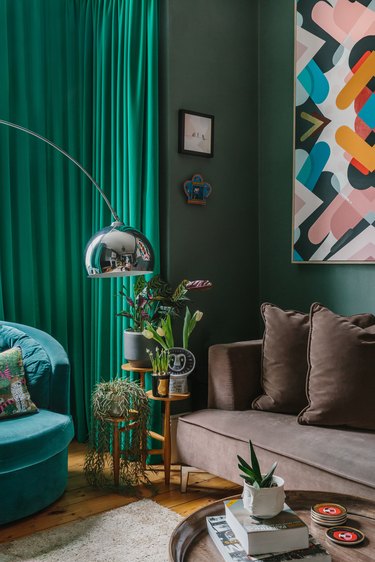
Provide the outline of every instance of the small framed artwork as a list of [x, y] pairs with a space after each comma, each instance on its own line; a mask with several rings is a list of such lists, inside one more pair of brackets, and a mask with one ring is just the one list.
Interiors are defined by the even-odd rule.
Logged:
[[214, 139], [214, 116], [182, 109], [179, 112], [179, 145], [178, 149], [180, 153], [205, 157], [213, 157]]

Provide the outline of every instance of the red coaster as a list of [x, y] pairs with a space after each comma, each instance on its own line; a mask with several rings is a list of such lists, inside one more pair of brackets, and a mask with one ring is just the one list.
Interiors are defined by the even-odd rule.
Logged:
[[326, 531], [326, 535], [328, 539], [337, 544], [345, 546], [355, 546], [363, 542], [366, 536], [359, 530], [351, 527], [345, 526], [337, 526], [331, 528]]
[[338, 504], [330, 503], [323, 503], [321, 504], [317, 504], [311, 508], [313, 512], [321, 517], [326, 518], [336, 518], [347, 514], [346, 508]]

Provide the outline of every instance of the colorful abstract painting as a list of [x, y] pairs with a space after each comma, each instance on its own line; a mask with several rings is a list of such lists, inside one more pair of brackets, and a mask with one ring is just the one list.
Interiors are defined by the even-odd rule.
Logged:
[[293, 262], [348, 262], [375, 263], [375, 0], [297, 0], [295, 57], [296, 71], [295, 157]]

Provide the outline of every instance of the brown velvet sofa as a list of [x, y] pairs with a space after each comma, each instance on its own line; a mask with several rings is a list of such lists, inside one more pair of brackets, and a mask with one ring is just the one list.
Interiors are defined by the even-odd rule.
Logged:
[[286, 489], [322, 490], [364, 497], [375, 501], [375, 433], [370, 431], [298, 425], [297, 416], [249, 409], [253, 399], [260, 394], [261, 340], [212, 346], [209, 350], [209, 383], [208, 408], [190, 413], [178, 419], [176, 439], [178, 454], [183, 467], [181, 487], [186, 490], [188, 473], [194, 471], [194, 467], [237, 483], [242, 484], [237, 465], [237, 454], [249, 458], [248, 443], [251, 439], [261, 462], [267, 469], [274, 461], [278, 461], [277, 474], [284, 478]]

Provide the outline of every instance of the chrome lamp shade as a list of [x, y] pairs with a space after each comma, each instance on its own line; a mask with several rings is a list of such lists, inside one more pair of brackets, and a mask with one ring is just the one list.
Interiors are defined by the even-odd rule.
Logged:
[[114, 223], [94, 234], [87, 244], [85, 252], [85, 267], [90, 278], [104, 278], [143, 275], [153, 272], [154, 264], [154, 253], [150, 242], [141, 232], [121, 222], [119, 218], [102, 189], [85, 168], [75, 159], [63, 149], [48, 139], [33, 131], [14, 123], [0, 119], [0, 124], [19, 130], [37, 138], [55, 149], [66, 157], [81, 170], [96, 188], [107, 205], [114, 219]]
[[110, 277], [119, 277], [137, 275], [144, 275], [152, 272], [154, 267], [154, 253], [149, 241], [141, 232], [118, 221], [114, 221], [110, 226], [106, 227], [94, 234], [87, 244], [85, 252], [85, 266], [89, 277], [105, 278]]

